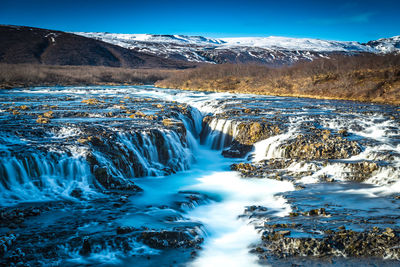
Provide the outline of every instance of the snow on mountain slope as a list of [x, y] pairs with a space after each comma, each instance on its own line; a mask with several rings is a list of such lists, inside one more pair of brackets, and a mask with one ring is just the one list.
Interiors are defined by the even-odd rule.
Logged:
[[366, 45], [375, 49], [381, 52], [382, 53], [390, 53], [395, 52], [399, 53], [400, 51], [400, 36], [393, 36], [395, 37], [387, 38], [383, 38], [373, 41], [368, 42]]
[[273, 36], [268, 37], [251, 37], [229, 38], [222, 38], [222, 40], [226, 42], [223, 46], [243, 46], [254, 47], [267, 48], [281, 50], [297, 50], [302, 51], [325, 52], [338, 52], [336, 51], [345, 52], [351, 51], [368, 52], [375, 52], [374, 48], [367, 47], [357, 42], [349, 42], [329, 41], [316, 39], [304, 38], [292, 38]]
[[199, 36], [173, 35], [129, 34], [102, 33], [92, 32], [77, 32], [76, 34], [92, 38], [116, 45], [146, 53], [153, 54], [164, 57], [195, 62], [218, 63], [251, 63], [273, 65], [291, 64], [301, 60], [311, 60], [321, 57], [326, 57], [334, 53], [351, 54], [363, 52], [374, 53], [400, 52], [400, 36], [373, 41], [363, 44], [356, 42], [332, 41], [307, 38], [293, 38], [272, 36], [268, 37], [211, 38]]
[[75, 34], [102, 40], [106, 42], [120, 42], [128, 47], [133, 44], [137, 42], [147, 42], [168, 43], [181, 44], [204, 45], [216, 45], [224, 43], [224, 41], [220, 39], [215, 39], [198, 36], [172, 35], [162, 35], [140, 34], [120, 34], [112, 33], [90, 32], [75, 32]]

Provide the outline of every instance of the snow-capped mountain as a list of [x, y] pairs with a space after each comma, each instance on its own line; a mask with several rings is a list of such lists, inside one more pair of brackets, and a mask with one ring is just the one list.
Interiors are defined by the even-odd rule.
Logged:
[[400, 36], [393, 36], [395, 37], [387, 38], [383, 38], [373, 41], [371, 41], [365, 44], [365, 45], [375, 49], [376, 50], [382, 53], [393, 53], [391, 52], [399, 53], [400, 51]]
[[334, 53], [348, 54], [361, 53], [377, 53], [400, 52], [400, 36], [373, 41], [363, 44], [356, 42], [332, 41], [307, 38], [292, 38], [272, 36], [268, 37], [212, 38], [197, 36], [172, 35], [130, 34], [100, 33], [98, 32], [77, 32], [75, 34], [99, 40], [126, 48], [150, 54], [153, 54], [167, 58], [177, 59], [195, 62], [218, 63], [253, 63], [275, 65], [290, 64], [302, 60], [312, 60], [319, 57], [326, 57]]
[[302, 38], [293, 38], [274, 36], [268, 37], [250, 37], [228, 38], [222, 38], [224, 45], [229, 47], [236, 46], [257, 47], [269, 49], [297, 51], [323, 52], [352, 51], [371, 52], [371, 48], [364, 46], [357, 42], [349, 42], [329, 41], [316, 39]]
[[111, 42], [118, 44], [127, 48], [131, 47], [133, 43], [140, 42], [146, 42], [167, 43], [182, 44], [205, 45], [212, 44], [217, 45], [225, 42], [220, 39], [215, 39], [198, 36], [172, 35], [163, 35], [141, 34], [119, 34], [113, 33], [91, 32], [75, 32], [75, 34], [96, 39], [100, 39], [104, 41]]

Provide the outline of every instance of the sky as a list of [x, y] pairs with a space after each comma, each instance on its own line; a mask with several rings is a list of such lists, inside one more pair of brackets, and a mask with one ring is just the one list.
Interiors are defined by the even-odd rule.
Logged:
[[340, 0], [298, 1], [285, 0], [265, 1], [254, 0], [230, 1], [209, 0], [197, 1], [182, 1], [168, 0], [164, 1], [150, 0], [133, 1], [73, 0], [66, 1], [60, 0], [0, 0], [0, 24], [20, 25], [67, 31], [131, 33], [171, 34], [200, 35], [210, 37], [282, 36], [289, 37], [314, 38], [329, 40], [352, 41], [366, 42], [372, 40], [400, 35], [400, 1], [374, 0], [366, 0], [344, 1]]

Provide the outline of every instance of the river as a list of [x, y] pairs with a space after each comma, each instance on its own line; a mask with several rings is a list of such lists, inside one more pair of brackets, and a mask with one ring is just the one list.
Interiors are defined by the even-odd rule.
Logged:
[[[334, 243], [332, 248], [297, 254], [290, 249], [293, 240], [305, 239], [320, 240], [335, 228], [367, 234], [377, 227], [384, 237], [388, 227], [396, 233], [400, 222], [399, 198], [400, 136], [398, 107], [342, 101], [186, 91], [156, 88], [151, 86], [87, 86], [83, 87], [41, 87], [0, 91], [0, 205], [2, 222], [0, 226], [0, 252], [3, 256], [1, 264], [66, 265], [168, 266], [173, 265], [206, 266], [242, 266], [307, 264], [358, 265], [366, 255], [355, 256]], [[396, 265], [399, 253], [397, 248], [390, 246], [365, 261], [383, 265]]]

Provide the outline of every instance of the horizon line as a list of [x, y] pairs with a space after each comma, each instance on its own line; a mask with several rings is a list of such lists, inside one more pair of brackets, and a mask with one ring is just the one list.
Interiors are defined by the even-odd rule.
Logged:
[[395, 35], [388, 37], [383, 37], [376, 39], [374, 39], [364, 42], [352, 40], [347, 40], [329, 39], [309, 37], [296, 37], [285, 35], [238, 35], [234, 34], [234, 36], [216, 37], [211, 36], [206, 33], [197, 34], [189, 33], [174, 34], [160, 33], [131, 33], [121, 32], [99, 31], [77, 31], [63, 30], [47, 28], [40, 27], [34, 26], [21, 25], [9, 24], [0, 24], [0, 26], [11, 26], [22, 27], [35, 28], [49, 30], [59, 31], [69, 33], [97, 33], [120, 34], [130, 34], [135, 35], [135, 34], [139, 35], [140, 34], [145, 35], [176, 36], [174, 35], [181, 36], [200, 37], [204, 37], [212, 39], [217, 39], [240, 38], [260, 38], [279, 37], [283, 38], [302, 39], [310, 39], [326, 41], [354, 42], [362, 44], [367, 42], [372, 41], [383, 39], [388, 39], [400, 36], [400, 35]]

